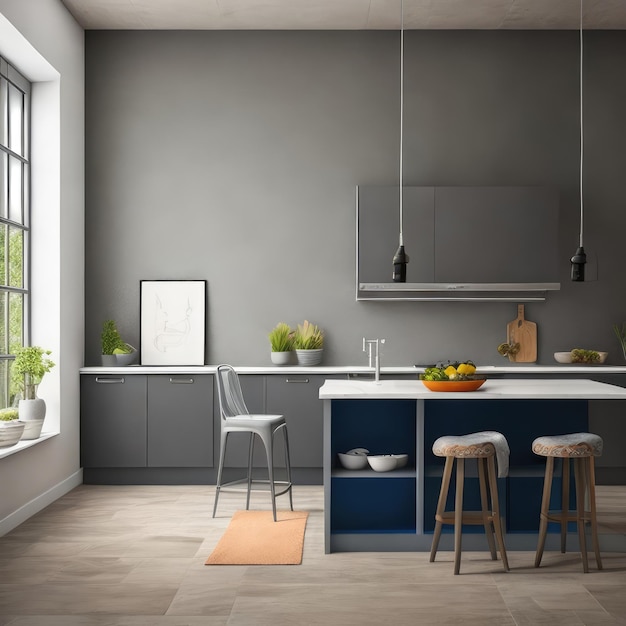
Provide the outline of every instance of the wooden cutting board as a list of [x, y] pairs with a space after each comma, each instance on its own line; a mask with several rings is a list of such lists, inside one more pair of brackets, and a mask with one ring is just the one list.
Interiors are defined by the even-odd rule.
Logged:
[[536, 362], [537, 358], [537, 325], [533, 322], [527, 321], [524, 316], [524, 304], [518, 304], [518, 314], [516, 319], [507, 324], [507, 342], [511, 345], [518, 343], [520, 344], [520, 350], [516, 355], [509, 357], [511, 361], [520, 362]]

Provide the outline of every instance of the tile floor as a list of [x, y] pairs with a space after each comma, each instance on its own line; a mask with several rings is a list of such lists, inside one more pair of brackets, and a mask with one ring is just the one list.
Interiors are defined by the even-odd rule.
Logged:
[[[436, 563], [428, 563], [428, 553], [360, 553], [324, 555], [323, 548], [323, 494], [320, 486], [294, 488], [294, 508], [310, 511], [301, 566], [204, 566], [205, 561], [225, 529], [233, 512], [244, 504], [239, 494], [223, 493], [216, 519], [211, 518], [214, 489], [210, 486], [104, 486], [82, 485], [0, 539], [0, 626], [104, 626], [339, 625], [343, 626], [390, 625], [580, 625], [626, 624], [626, 553], [603, 553], [604, 571], [597, 571], [591, 558], [592, 572], [583, 575], [578, 553], [546, 553], [540, 570], [533, 567], [534, 552], [509, 552], [511, 571], [506, 573], [483, 552], [464, 552], [460, 577], [452, 574], [452, 552], [440, 552]], [[599, 487], [600, 522], [605, 532], [626, 533], [626, 487]], [[252, 508], [270, 508], [265, 494], [254, 495]]]

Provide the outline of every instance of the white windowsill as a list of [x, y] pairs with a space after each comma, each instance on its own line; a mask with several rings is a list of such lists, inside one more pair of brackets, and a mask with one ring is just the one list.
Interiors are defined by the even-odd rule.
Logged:
[[38, 444], [44, 441], [60, 434], [59, 432], [42, 432], [38, 439], [28, 440], [21, 440], [12, 446], [0, 448], [0, 459], [8, 456]]

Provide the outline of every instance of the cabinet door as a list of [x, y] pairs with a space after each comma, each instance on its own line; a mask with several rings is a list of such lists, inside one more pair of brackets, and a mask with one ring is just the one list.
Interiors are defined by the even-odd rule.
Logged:
[[146, 467], [146, 442], [147, 422], [146, 399], [146, 376], [140, 375], [81, 375], [81, 463], [84, 468]]
[[323, 404], [319, 397], [319, 389], [323, 384], [327, 377], [318, 375], [268, 375], [266, 379], [266, 413], [281, 414], [285, 416], [288, 428], [291, 461], [292, 467], [322, 468], [323, 464]]
[[171, 375], [152, 375], [148, 377], [148, 396], [147, 461], [148, 467], [213, 467], [213, 377], [209, 375]]

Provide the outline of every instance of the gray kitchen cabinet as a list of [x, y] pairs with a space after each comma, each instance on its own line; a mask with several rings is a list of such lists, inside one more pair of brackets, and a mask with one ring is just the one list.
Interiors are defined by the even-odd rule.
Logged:
[[327, 377], [318, 375], [273, 375], [266, 378], [266, 408], [268, 413], [275, 413], [285, 415], [288, 428], [291, 459], [292, 467], [323, 467], [323, 405], [319, 398], [319, 390]]
[[[238, 375], [246, 404], [251, 413], [278, 414], [284, 415], [287, 421], [292, 468], [321, 468], [323, 461], [323, 408], [318, 396], [319, 389], [329, 376], [315, 375]], [[249, 435], [233, 433], [229, 437], [225, 463], [225, 467], [246, 467], [247, 461]], [[256, 437], [254, 457], [254, 467], [267, 467], [265, 452], [261, 442]], [[275, 466], [284, 465], [283, 443], [282, 434], [276, 435], [275, 458]], [[216, 408], [216, 437], [219, 438], [219, 408]]]
[[213, 377], [209, 375], [175, 375], [148, 375], [147, 394], [147, 467], [211, 467], [213, 463]]
[[213, 467], [213, 375], [150, 375], [126, 374], [81, 375], [81, 463], [84, 468], [207, 468]]
[[147, 421], [146, 395], [147, 391], [147, 377], [143, 375], [116, 375], [81, 375], [81, 465], [86, 468], [128, 468], [145, 467], [147, 460], [147, 443], [146, 439]]

